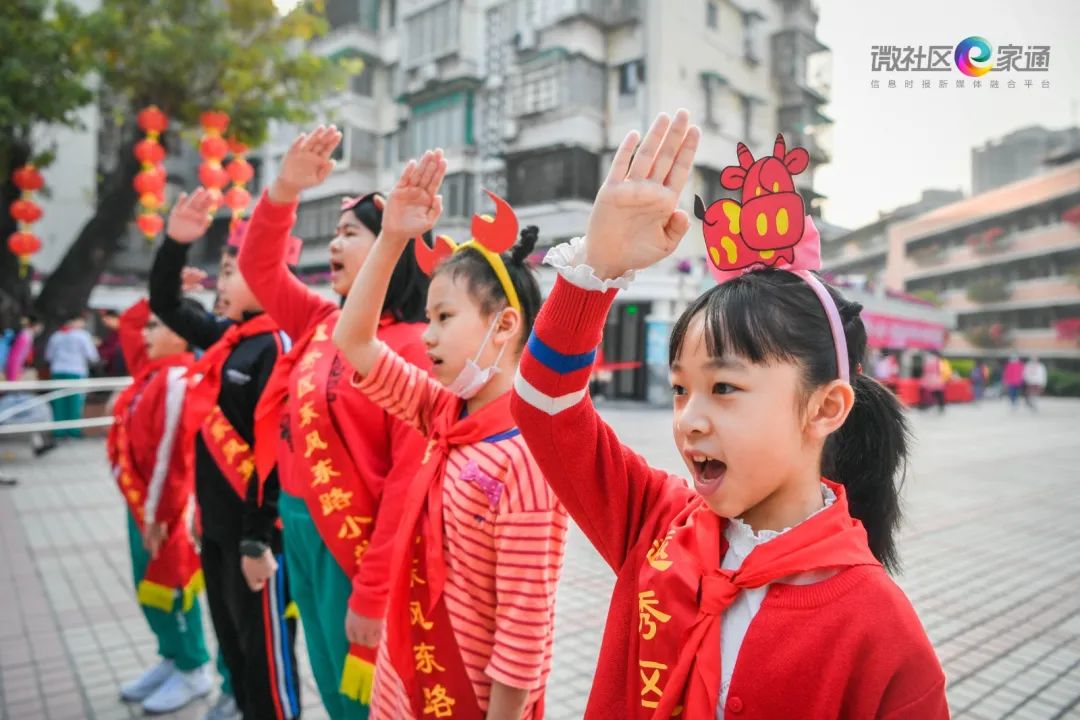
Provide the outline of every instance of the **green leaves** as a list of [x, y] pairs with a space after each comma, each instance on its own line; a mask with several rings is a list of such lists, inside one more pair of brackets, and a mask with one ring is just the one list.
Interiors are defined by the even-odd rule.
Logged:
[[348, 75], [335, 63], [302, 49], [308, 40], [326, 31], [325, 19], [303, 5], [281, 17], [271, 0], [103, 0], [95, 46], [105, 85], [115, 93], [128, 98], [133, 110], [153, 102], [166, 111], [175, 127], [197, 127], [199, 113], [211, 109], [223, 110], [233, 118], [229, 131], [251, 145], [264, 141], [270, 119], [303, 120], [310, 116], [310, 105], [329, 91], [343, 85]]

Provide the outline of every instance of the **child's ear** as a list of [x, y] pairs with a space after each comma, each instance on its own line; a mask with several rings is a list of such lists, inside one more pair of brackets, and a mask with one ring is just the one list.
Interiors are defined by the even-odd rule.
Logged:
[[500, 343], [506, 343], [512, 341], [517, 335], [522, 325], [522, 318], [521, 313], [512, 307], [506, 307], [501, 310], [497, 321], [494, 336], [495, 340]]
[[813, 436], [822, 440], [840, 428], [846, 419], [854, 404], [854, 390], [849, 383], [839, 380], [835, 380], [818, 388], [810, 397], [807, 416], [807, 427]]

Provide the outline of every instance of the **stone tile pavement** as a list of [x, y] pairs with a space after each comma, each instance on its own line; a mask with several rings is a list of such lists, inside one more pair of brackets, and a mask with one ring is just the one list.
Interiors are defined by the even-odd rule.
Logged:
[[[917, 443], [905, 490], [907, 520], [900, 544], [905, 570], [898, 580], [913, 600], [945, 666], [955, 718], [1080, 719], [1080, 402], [1043, 400], [1039, 414], [1012, 410], [997, 401], [978, 407], [950, 407], [944, 415], [915, 413], [912, 417]], [[117, 700], [117, 685], [154, 661], [154, 647], [131, 590], [122, 505], [107, 475], [101, 440], [76, 441], [37, 461], [20, 444], [0, 444], [0, 468], [22, 479], [18, 488], [0, 488], [0, 720], [127, 719], [142, 714]], [[548, 718], [563, 720], [582, 717], [614, 576], [576, 529], [571, 536], [558, 602], [554, 667], [549, 687]], [[669, 436], [669, 412], [609, 405], [603, 412], [628, 443], [660, 467], [682, 470]], [[304, 717], [325, 718], [304, 660]], [[172, 717], [200, 718], [208, 704], [201, 701]]]

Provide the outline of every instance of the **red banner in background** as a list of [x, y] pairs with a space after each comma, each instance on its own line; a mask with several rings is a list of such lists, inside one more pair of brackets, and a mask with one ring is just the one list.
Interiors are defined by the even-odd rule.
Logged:
[[947, 336], [947, 328], [942, 324], [919, 320], [902, 318], [863, 311], [861, 316], [867, 331], [869, 347], [878, 348], [903, 349], [912, 348], [916, 349], [939, 350], [944, 347]]

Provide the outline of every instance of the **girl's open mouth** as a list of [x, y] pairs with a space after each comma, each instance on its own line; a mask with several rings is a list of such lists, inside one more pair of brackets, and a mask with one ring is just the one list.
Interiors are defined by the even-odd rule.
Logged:
[[708, 495], [716, 491], [722, 483], [727, 469], [726, 463], [704, 455], [695, 454], [690, 456], [694, 472], [694, 485], [698, 493], [702, 495]]

